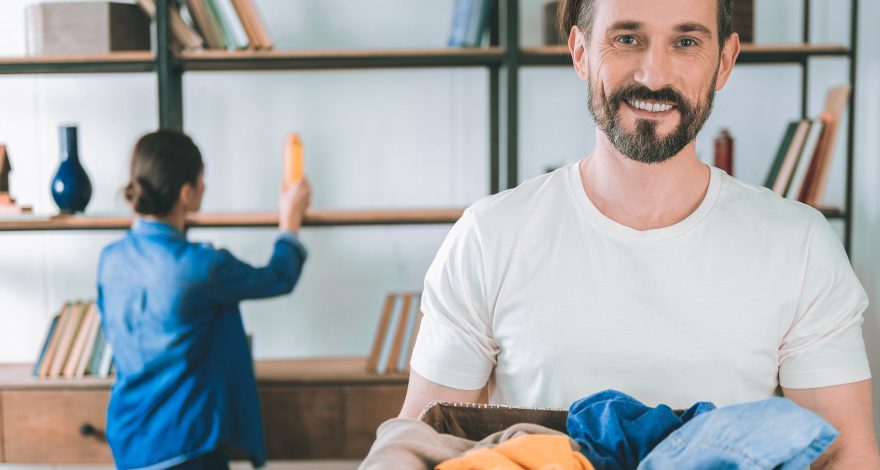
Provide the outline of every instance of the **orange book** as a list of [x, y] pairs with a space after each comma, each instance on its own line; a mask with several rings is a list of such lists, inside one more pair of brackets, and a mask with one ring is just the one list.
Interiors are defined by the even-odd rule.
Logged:
[[85, 338], [84, 343], [79, 351], [79, 358], [73, 371], [73, 377], [77, 378], [81, 378], [85, 375], [85, 371], [94, 349], [98, 331], [101, 325], [100, 315], [96, 303], [92, 302], [88, 313], [89, 319], [89, 323], [84, 323], [82, 330]]
[[77, 331], [67, 360], [62, 371], [62, 376], [66, 378], [73, 378], [80, 361], [83, 351], [86, 346], [86, 341], [93, 319], [94, 312], [92, 308], [92, 302], [89, 302], [84, 309], [84, 313], [80, 328]]
[[844, 85], [830, 89], [827, 94], [823, 112], [830, 117], [827, 134], [821, 146], [821, 158], [817, 165], [816, 173], [805, 198], [807, 203], [815, 207], [819, 206], [823, 200], [830, 170], [830, 164], [832, 159], [843, 114], [849, 102], [851, 90], [851, 85]]
[[284, 187], [287, 188], [292, 184], [301, 181], [303, 177], [303, 152], [301, 140], [297, 133], [290, 133], [286, 142], [284, 152]]
[[76, 335], [80, 327], [87, 305], [77, 301], [76, 304], [71, 308], [70, 317], [60, 332], [60, 337], [57, 350], [49, 372], [49, 377], [59, 377], [69, 357], [72, 346]]
[[71, 304], [67, 303], [61, 308], [59, 315], [59, 319], [48, 345], [46, 353], [40, 365], [38, 372], [38, 377], [48, 377], [50, 369], [57, 351], [60, 340], [61, 334], [70, 318], [73, 308]]

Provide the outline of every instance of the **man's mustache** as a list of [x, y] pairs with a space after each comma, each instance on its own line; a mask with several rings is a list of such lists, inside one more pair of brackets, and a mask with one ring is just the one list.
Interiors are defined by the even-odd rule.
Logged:
[[641, 100], [642, 101], [653, 101], [673, 104], [683, 113], [689, 111], [691, 108], [690, 102], [674, 89], [670, 87], [665, 87], [658, 90], [652, 90], [642, 85], [633, 84], [614, 91], [608, 98], [608, 103], [613, 105], [614, 109], [619, 109], [619, 106], [625, 101]]

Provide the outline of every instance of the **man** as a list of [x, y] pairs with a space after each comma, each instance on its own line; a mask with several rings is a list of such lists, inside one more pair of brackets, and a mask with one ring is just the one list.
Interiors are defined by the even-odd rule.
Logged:
[[694, 139], [710, 113], [714, 94], [727, 82], [741, 47], [732, 27], [731, 0], [570, 0], [560, 2], [560, 20], [570, 33], [568, 44], [577, 75], [588, 83], [589, 107], [597, 125], [597, 146], [587, 159], [483, 200], [469, 208], [448, 235], [426, 277], [422, 308], [425, 315], [413, 355], [410, 385], [401, 416], [414, 417], [432, 400], [474, 402], [488, 382], [490, 402], [533, 407], [567, 407], [571, 402], [604, 389], [619, 389], [649, 403], [684, 408], [699, 400], [724, 405], [770, 398], [781, 388], [785, 396], [821, 415], [840, 431], [840, 437], [815, 465], [830, 468], [880, 468], [871, 419], [871, 380], [860, 328], [868, 300], [828, 222], [816, 210], [731, 178], [697, 160]]

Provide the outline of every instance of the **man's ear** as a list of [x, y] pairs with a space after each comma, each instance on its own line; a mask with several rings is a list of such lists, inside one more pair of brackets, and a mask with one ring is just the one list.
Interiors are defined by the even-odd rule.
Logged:
[[725, 43], [721, 53], [716, 82], [716, 91], [720, 90], [724, 87], [732, 72], [740, 51], [740, 41], [738, 33], [733, 33]]
[[581, 32], [577, 26], [573, 26], [570, 32], [568, 40], [568, 45], [574, 67], [578, 76], [583, 80], [588, 80], [587, 53], [587, 45], [585, 37]]

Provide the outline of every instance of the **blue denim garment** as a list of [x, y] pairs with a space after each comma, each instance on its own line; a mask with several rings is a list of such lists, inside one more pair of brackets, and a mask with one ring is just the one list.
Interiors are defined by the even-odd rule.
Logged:
[[766, 400], [721, 408], [696, 418], [672, 434], [652, 451], [639, 466], [637, 470], [659, 470], [684, 468], [696, 470], [760, 470], [764, 469], [799, 470], [806, 467], [823, 453], [839, 434], [833, 427], [817, 415], [784, 398], [771, 398]]
[[653, 448], [674, 431], [699, 414], [715, 409], [714, 404], [702, 402], [696, 404], [679, 417], [672, 409], [664, 404], [652, 409], [624, 393], [612, 390], [607, 390], [582, 399], [571, 405], [567, 421], [567, 433], [580, 444], [582, 452], [597, 470], [634, 470], [641, 460], [650, 453]]
[[100, 259], [97, 284], [102, 326], [112, 347], [117, 377], [112, 389], [108, 411], [107, 437], [117, 468], [165, 468], [227, 446], [237, 447], [247, 452], [254, 465], [262, 465], [266, 459], [262, 422], [252, 361], [238, 305], [241, 300], [274, 296], [290, 292], [299, 278], [306, 255], [305, 249], [293, 234], [283, 233], [277, 237], [269, 265], [255, 268], [237, 259], [227, 251], [205, 244], [189, 242], [176, 228], [159, 222], [137, 220], [124, 238], [104, 248]]

